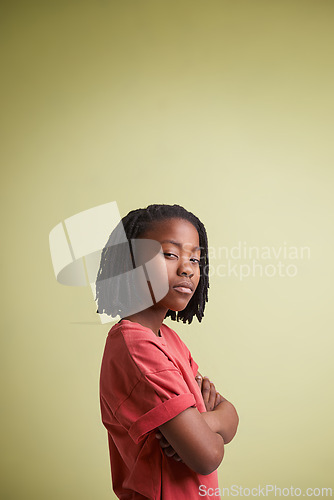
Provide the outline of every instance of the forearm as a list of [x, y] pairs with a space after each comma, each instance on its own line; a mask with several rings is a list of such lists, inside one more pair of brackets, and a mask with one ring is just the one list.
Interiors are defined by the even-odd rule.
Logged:
[[225, 444], [229, 443], [235, 435], [237, 430], [239, 420], [238, 415], [235, 408], [232, 403], [224, 399], [214, 410], [207, 412], [201, 413], [202, 417], [206, 422], [212, 431], [217, 433], [221, 435], [223, 439]]

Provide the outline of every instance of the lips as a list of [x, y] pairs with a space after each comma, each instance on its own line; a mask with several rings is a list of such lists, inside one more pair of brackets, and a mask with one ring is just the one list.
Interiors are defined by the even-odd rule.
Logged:
[[186, 281], [182, 281], [173, 287], [173, 288], [180, 293], [191, 294], [193, 290], [193, 284], [190, 282]]

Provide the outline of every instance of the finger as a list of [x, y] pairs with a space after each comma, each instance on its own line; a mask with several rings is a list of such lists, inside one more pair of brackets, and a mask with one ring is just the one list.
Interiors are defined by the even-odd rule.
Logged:
[[222, 401], [222, 399], [221, 395], [217, 392], [216, 391], [215, 406], [215, 407], [219, 405]]
[[227, 401], [220, 393], [218, 393], [220, 397], [220, 402]]
[[210, 386], [210, 392], [208, 402], [208, 407], [210, 411], [212, 411], [214, 407], [216, 398], [216, 392], [214, 384], [211, 381]]
[[228, 401], [220, 394], [219, 393], [220, 400], [219, 398], [219, 403], [217, 404], [223, 403], [221, 402]]
[[209, 399], [210, 393], [210, 383], [209, 378], [205, 376], [203, 379], [202, 386], [202, 394], [205, 405], [207, 405]]
[[169, 446], [163, 450], [166, 456], [171, 457], [176, 454], [175, 450], [170, 446]]
[[181, 457], [176, 453], [174, 454], [172, 458], [177, 461], [182, 461]]
[[196, 382], [197, 382], [200, 389], [201, 391], [202, 387], [202, 377], [198, 375], [195, 377]]
[[158, 432], [156, 434], [156, 438], [160, 440], [159, 441], [160, 446], [164, 448], [165, 447], [169, 446], [169, 443], [163, 435], [162, 433]]
[[159, 442], [161, 447], [164, 448], [168, 448], [170, 445], [168, 441], [164, 438], [162, 438]]

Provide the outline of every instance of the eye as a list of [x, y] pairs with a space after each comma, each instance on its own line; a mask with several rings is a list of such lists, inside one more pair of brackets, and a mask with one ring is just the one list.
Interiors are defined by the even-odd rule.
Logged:
[[169, 257], [170, 258], [176, 257], [176, 258], [178, 257], [174, 254], [165, 252], [164, 255]]
[[190, 259], [195, 262], [197, 264], [201, 263], [200, 262], [200, 260], [195, 258]]

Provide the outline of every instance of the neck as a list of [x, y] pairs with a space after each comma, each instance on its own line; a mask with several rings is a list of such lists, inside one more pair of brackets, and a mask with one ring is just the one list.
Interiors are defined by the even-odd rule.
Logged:
[[168, 309], [164, 308], [160, 309], [161, 308], [157, 309], [155, 304], [154, 309], [150, 308], [146, 309], [143, 311], [121, 318], [131, 321], [136, 322], [146, 327], [151, 329], [155, 334], [160, 337], [159, 330], [164, 319]]

